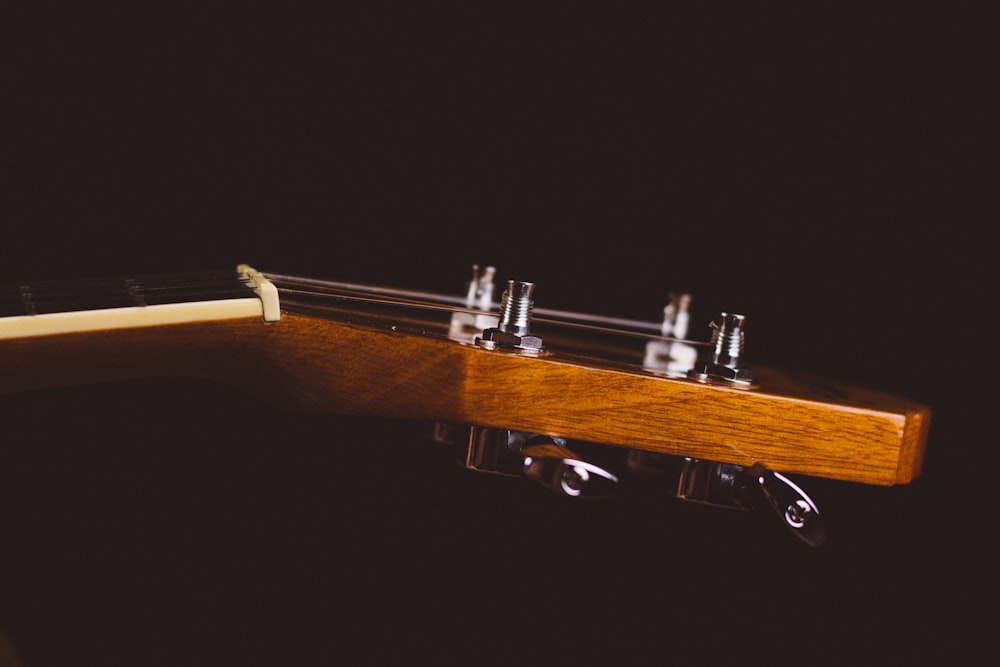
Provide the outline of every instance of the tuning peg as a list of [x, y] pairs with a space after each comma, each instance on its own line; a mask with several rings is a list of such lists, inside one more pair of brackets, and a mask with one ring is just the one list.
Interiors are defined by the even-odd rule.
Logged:
[[459, 463], [466, 468], [482, 472], [527, 478], [550, 490], [567, 497], [602, 498], [613, 494], [618, 485], [618, 477], [600, 465], [584, 460], [574, 452], [560, 439], [508, 430], [472, 426], [459, 429], [453, 426], [435, 425], [435, 440], [455, 444]]
[[485, 329], [480, 336], [475, 338], [475, 344], [488, 350], [501, 350], [536, 356], [543, 353], [542, 338], [528, 333], [533, 304], [532, 297], [535, 286], [533, 283], [513, 280], [509, 280], [501, 299], [499, 319], [495, 327]]
[[793, 533], [811, 546], [819, 546], [825, 542], [826, 536], [825, 527], [816, 505], [805, 492], [785, 476], [770, 470], [760, 463], [756, 463], [745, 471], [741, 477], [740, 484], [745, 484], [749, 495], [757, 495], [756, 499], [749, 501], [753, 504], [759, 504], [760, 497], [764, 498], [766, 504]]
[[550, 489], [571, 497], [606, 497], [613, 493], [618, 483], [618, 478], [604, 468], [580, 459], [570, 450], [550, 440], [543, 439], [522, 448], [523, 470], [526, 477]]
[[745, 315], [722, 312], [711, 325], [713, 331], [710, 343], [711, 351], [708, 359], [698, 364], [688, 372], [688, 377], [700, 382], [724, 384], [740, 388], [751, 388], [756, 386], [752, 371], [740, 365], [740, 357], [743, 352], [745, 341]]
[[683, 457], [663, 457], [658, 461], [667, 475], [669, 488], [675, 497], [685, 500], [738, 509], [770, 509], [798, 537], [811, 546], [820, 547], [826, 540], [825, 527], [817, 506], [803, 490], [782, 474], [772, 471], [759, 462], [749, 467]]

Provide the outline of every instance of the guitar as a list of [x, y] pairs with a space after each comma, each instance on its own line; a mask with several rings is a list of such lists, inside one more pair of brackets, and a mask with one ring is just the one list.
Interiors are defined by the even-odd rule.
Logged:
[[459, 464], [471, 470], [524, 477], [573, 499], [612, 494], [629, 476], [656, 476], [677, 498], [740, 509], [769, 509], [804, 542], [817, 547], [826, 539], [820, 511], [790, 474], [885, 486], [911, 483], [919, 475], [928, 438], [930, 408], [901, 397], [745, 362], [746, 317], [723, 312], [709, 325], [704, 341], [688, 337], [690, 295], [672, 295], [661, 322], [638, 321], [536, 307], [532, 283], [508, 279], [496, 301], [495, 268], [475, 266], [467, 288], [452, 295], [269, 274], [241, 264], [236, 271], [8, 286], [0, 291], [0, 392], [161, 376], [187, 376], [223, 382], [297, 410], [425, 421], [433, 425], [433, 439], [455, 447]]

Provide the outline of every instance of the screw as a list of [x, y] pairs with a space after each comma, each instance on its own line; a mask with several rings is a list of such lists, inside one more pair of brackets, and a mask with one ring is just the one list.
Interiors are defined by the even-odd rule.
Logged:
[[565, 469], [562, 476], [561, 485], [565, 493], [571, 496], [580, 496], [590, 477], [587, 470], [580, 466], [570, 466]]
[[795, 528], [801, 528], [808, 521], [811, 509], [805, 501], [801, 500], [797, 500], [787, 506], [785, 512], [785, 518], [789, 525]]

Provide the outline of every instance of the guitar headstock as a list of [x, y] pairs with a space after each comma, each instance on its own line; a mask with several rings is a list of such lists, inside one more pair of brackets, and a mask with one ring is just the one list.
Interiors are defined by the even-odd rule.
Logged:
[[282, 360], [287, 385], [310, 399], [311, 407], [340, 412], [427, 420], [435, 424], [435, 440], [455, 446], [460, 464], [472, 470], [525, 477], [568, 497], [603, 497], [633, 475], [658, 476], [675, 497], [741, 509], [768, 507], [795, 533], [809, 544], [820, 544], [825, 536], [817, 506], [789, 474], [882, 485], [907, 484], [920, 473], [931, 412], [923, 405], [876, 391], [841, 385], [752, 363], [747, 356], [747, 316], [723, 312], [705, 326], [705, 340], [691, 338], [690, 294], [671, 294], [660, 321], [648, 322], [536, 307], [534, 283], [509, 279], [497, 290], [494, 267], [475, 267], [467, 290], [450, 295], [271, 276], [289, 313], [282, 324], [306, 335], [293, 356]]

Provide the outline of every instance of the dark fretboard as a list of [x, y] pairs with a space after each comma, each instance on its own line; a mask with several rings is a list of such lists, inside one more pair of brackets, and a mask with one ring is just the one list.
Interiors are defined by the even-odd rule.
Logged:
[[94, 278], [71, 282], [57, 281], [0, 285], [0, 317], [108, 309], [254, 297], [252, 287], [246, 277], [234, 272], [195, 273], [160, 275], [145, 275], [128, 278]]

